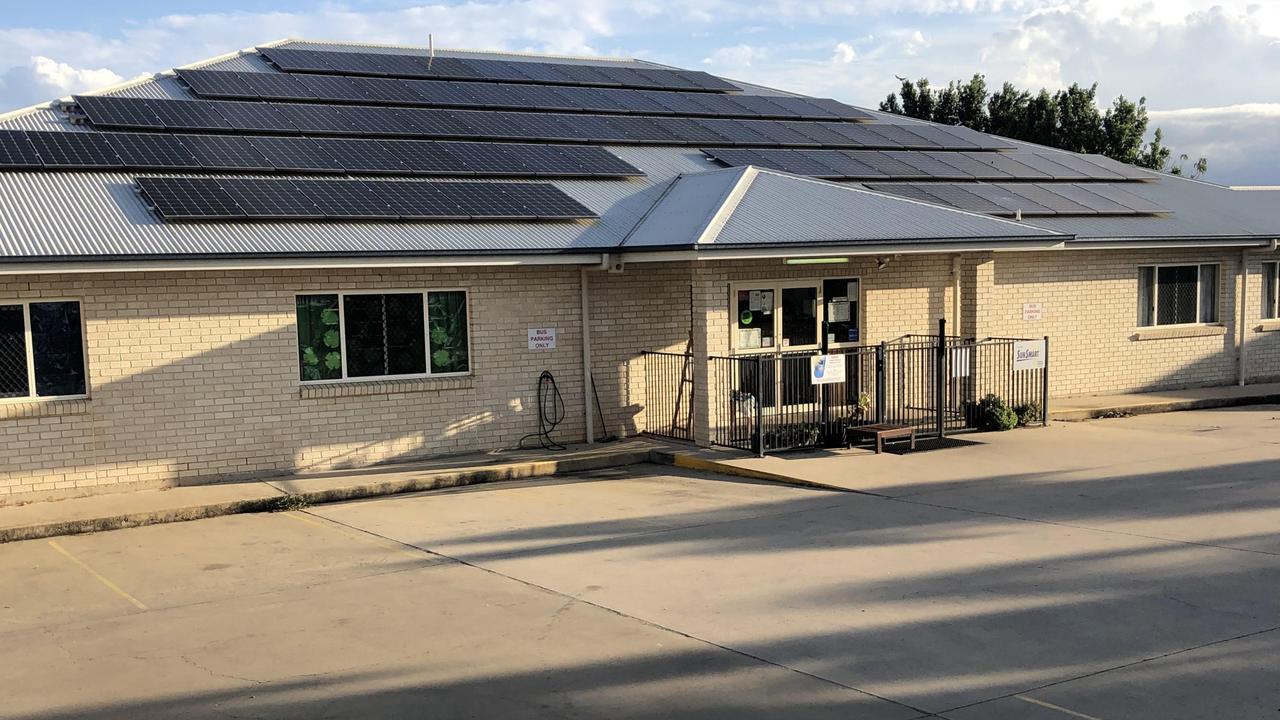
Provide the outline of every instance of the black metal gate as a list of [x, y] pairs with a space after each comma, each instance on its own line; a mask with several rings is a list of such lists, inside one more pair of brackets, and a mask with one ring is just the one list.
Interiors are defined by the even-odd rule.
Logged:
[[[946, 335], [943, 322], [936, 336], [906, 336], [879, 345], [832, 349], [826, 355], [843, 355], [845, 374], [839, 381], [816, 385], [811, 379], [812, 358], [823, 353], [805, 352], [709, 357], [709, 423], [711, 443], [761, 454], [791, 449], [843, 446], [847, 427], [870, 424], [914, 425], [920, 437], [935, 437], [979, 427], [979, 403], [992, 393], [1044, 425], [1048, 407], [1048, 339], [989, 338], [978, 340]], [[689, 374], [693, 356], [645, 352], [647, 433], [691, 441], [693, 384]], [[1018, 361], [1014, 354], [1028, 344], [1042, 354], [1036, 362]]]

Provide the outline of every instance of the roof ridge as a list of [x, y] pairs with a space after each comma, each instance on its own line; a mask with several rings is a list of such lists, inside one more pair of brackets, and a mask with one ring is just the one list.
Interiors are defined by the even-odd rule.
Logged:
[[[437, 52], [456, 52], [487, 55], [496, 55], [538, 58], [578, 60], [602, 60], [614, 62], [648, 62], [632, 57], [605, 55], [580, 55], [557, 53], [544, 53], [529, 51], [484, 49], [455, 47], [437, 47], [433, 48]], [[394, 43], [361, 42], [346, 40], [331, 40], [325, 39], [317, 40], [291, 37], [276, 41], [275, 47], [288, 43], [294, 43], [304, 45], [337, 45], [353, 47], [429, 51], [429, 46]]]

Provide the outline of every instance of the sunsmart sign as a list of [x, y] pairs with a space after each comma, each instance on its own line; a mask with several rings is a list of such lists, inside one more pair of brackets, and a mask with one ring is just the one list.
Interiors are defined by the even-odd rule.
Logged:
[[814, 356], [810, 357], [810, 376], [811, 384], [815, 385], [839, 383], [844, 382], [846, 378], [845, 356], [840, 354]]
[[1046, 367], [1046, 349], [1044, 340], [1023, 340], [1014, 342], [1013, 351], [1013, 371], [1023, 370], [1042, 369]]

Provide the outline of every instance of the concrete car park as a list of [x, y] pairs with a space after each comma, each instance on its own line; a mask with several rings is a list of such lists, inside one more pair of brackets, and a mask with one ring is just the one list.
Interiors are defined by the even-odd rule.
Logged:
[[859, 493], [745, 481], [651, 464], [547, 480], [518, 482], [0, 545], [0, 676], [2, 717], [83, 718], [210, 717], [655, 718], [1095, 718], [1274, 718], [1280, 698], [1280, 407], [1261, 406], [1118, 419], [970, 437], [977, 445], [901, 456], [830, 452], [768, 458], [801, 474], [827, 475]]

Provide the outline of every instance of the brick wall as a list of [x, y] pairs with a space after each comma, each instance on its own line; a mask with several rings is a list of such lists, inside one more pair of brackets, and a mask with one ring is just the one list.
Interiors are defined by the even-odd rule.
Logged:
[[[577, 267], [531, 269], [344, 270], [340, 272], [164, 273], [0, 278], [0, 299], [55, 297], [82, 299], [86, 328], [91, 400], [34, 404], [0, 403], [0, 493], [68, 494], [106, 484], [152, 486], [279, 473], [359, 467], [387, 461], [508, 446], [536, 427], [536, 381], [543, 368], [554, 372], [566, 404], [566, 419], [555, 437], [565, 441], [581, 441], [581, 342]], [[470, 292], [472, 376], [302, 391], [299, 386], [294, 303], [295, 292], [385, 289], [428, 289], [432, 287], [466, 287]], [[558, 329], [557, 350], [528, 351], [526, 328], [547, 325]]]

